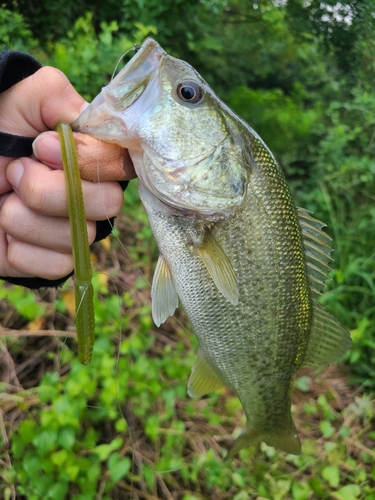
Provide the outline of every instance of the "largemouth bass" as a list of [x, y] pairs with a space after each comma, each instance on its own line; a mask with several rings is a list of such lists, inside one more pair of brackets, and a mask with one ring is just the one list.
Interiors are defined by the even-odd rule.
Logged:
[[199, 342], [198, 356], [188, 383], [188, 393], [195, 398], [225, 385], [237, 394], [243, 406], [247, 419], [246, 427], [229, 452], [230, 458], [244, 447], [264, 442], [289, 453], [300, 454], [301, 446], [291, 414], [291, 394], [294, 374], [302, 366], [324, 365], [339, 360], [351, 345], [350, 335], [316, 300], [326, 280], [330, 255], [330, 238], [321, 230], [324, 224], [313, 218], [307, 210], [296, 208], [282, 170], [271, 152], [258, 135], [220, 100], [200, 75], [187, 63], [170, 56], [153, 39], [148, 39], [125, 67], [104, 89], [73, 125], [76, 130], [128, 149], [138, 176], [140, 195], [160, 251], [152, 286], [152, 312], [155, 323], [159, 325], [175, 312], [179, 298], [186, 311]]

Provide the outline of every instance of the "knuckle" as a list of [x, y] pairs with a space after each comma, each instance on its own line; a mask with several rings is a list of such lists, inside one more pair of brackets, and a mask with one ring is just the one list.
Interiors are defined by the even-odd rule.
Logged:
[[8, 246], [8, 262], [12, 268], [18, 271], [22, 272], [25, 265], [25, 258], [24, 254], [22, 250], [22, 244], [16, 240], [12, 239]]
[[91, 221], [87, 221], [88, 240], [90, 245], [93, 243], [96, 237], [96, 233], [97, 231], [96, 227], [96, 223]]
[[19, 272], [45, 279], [52, 280], [60, 279], [70, 274], [73, 269], [73, 259], [71, 254], [62, 254], [48, 250], [43, 248], [26, 245], [22, 242], [12, 239], [8, 247], [8, 262], [11, 267]]
[[13, 193], [5, 199], [0, 209], [0, 226], [6, 234], [12, 234], [12, 229], [16, 223], [20, 211], [20, 207], [19, 198]]
[[44, 278], [54, 280], [62, 278], [70, 274], [73, 269], [73, 258], [71, 254], [58, 254], [56, 251], [53, 261], [53, 265], [50, 266], [50, 269], [45, 272]]
[[47, 183], [41, 183], [39, 178], [29, 175], [24, 179], [23, 192], [25, 195], [23, 198], [25, 203], [27, 207], [34, 211], [38, 213], [43, 213], [47, 210], [49, 197]]
[[121, 209], [124, 203], [124, 193], [122, 189], [118, 184], [115, 195], [113, 198], [114, 200], [116, 213], [113, 215], [116, 215]]
[[48, 83], [49, 87], [55, 89], [56, 92], [63, 90], [69, 85], [69, 81], [65, 74], [60, 70], [56, 68], [49, 66], [45, 66], [40, 68], [35, 75], [40, 81], [44, 88], [46, 80]]
[[107, 187], [104, 191], [103, 196], [103, 213], [104, 217], [112, 217], [118, 214], [123, 204], [124, 198], [123, 192], [119, 184], [114, 182], [110, 182], [112, 183], [108, 183]]

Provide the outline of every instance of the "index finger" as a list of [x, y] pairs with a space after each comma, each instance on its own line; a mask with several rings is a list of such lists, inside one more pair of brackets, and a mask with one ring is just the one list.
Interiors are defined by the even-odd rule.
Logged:
[[[81, 133], [74, 133], [81, 175], [82, 179], [89, 180], [93, 182], [103, 181], [124, 180], [129, 180], [136, 177], [133, 164], [126, 149], [124, 149], [114, 144], [108, 144]], [[34, 155], [43, 163], [55, 169], [62, 169], [62, 160], [59, 140], [56, 132], [51, 131], [40, 134], [33, 144]]]
[[127, 149], [122, 148], [115, 144], [110, 144], [93, 138], [85, 134], [77, 133], [73, 133], [76, 145], [81, 177], [82, 179], [89, 180], [93, 182], [118, 180], [129, 180], [136, 177], [135, 170]]

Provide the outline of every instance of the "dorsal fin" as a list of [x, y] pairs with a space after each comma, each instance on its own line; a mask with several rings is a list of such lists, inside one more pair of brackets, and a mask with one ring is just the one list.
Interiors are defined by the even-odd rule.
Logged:
[[330, 244], [331, 238], [320, 229], [327, 226], [324, 223], [312, 217], [310, 212], [302, 208], [298, 207], [297, 212], [302, 233], [305, 252], [307, 271], [313, 298], [317, 298], [321, 293], [325, 285], [325, 281], [329, 278], [328, 274], [331, 270], [328, 264], [332, 259], [330, 255], [332, 251]]
[[297, 207], [297, 212], [302, 233], [305, 252], [307, 271], [310, 287], [312, 294], [312, 320], [311, 331], [305, 355], [303, 361], [302, 366], [316, 366], [329, 364], [340, 360], [350, 347], [351, 343], [350, 333], [329, 313], [316, 301], [325, 286], [326, 279], [330, 279], [328, 274], [331, 270], [328, 264], [332, 259], [330, 255], [332, 251], [330, 244], [331, 238], [320, 229], [327, 226], [324, 223], [312, 217], [310, 212], [302, 208]]
[[239, 296], [237, 281], [230, 261], [217, 241], [207, 232], [204, 238], [203, 244], [197, 248], [201, 258], [216, 286], [223, 296], [234, 305], [238, 305], [238, 294]]
[[169, 267], [162, 255], [159, 255], [159, 258], [156, 267], [153, 279], [151, 291], [152, 305], [152, 316], [155, 323], [158, 327], [165, 322], [168, 317], [173, 315], [178, 305], [178, 296], [174, 285]]
[[301, 366], [319, 366], [328, 364], [338, 362], [351, 347], [351, 339], [349, 331], [345, 329], [342, 325], [315, 300], [312, 300], [312, 324], [306, 352]]

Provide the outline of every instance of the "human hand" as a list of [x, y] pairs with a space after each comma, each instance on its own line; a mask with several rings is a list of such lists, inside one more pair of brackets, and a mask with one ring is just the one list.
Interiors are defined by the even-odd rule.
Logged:
[[[35, 157], [15, 159], [0, 157], [0, 276], [17, 277], [38, 277], [52, 280], [62, 278], [72, 271], [73, 263], [64, 174], [62, 170], [59, 143], [56, 132], [45, 132], [54, 127], [60, 121], [73, 122], [87, 104], [76, 92], [62, 72], [46, 66], [0, 95], [0, 130], [12, 134], [33, 137], [43, 132], [34, 143], [34, 151], [40, 162]], [[90, 244], [94, 241], [96, 234], [96, 226], [94, 221], [104, 220], [117, 214], [123, 203], [123, 191], [117, 182], [97, 182], [82, 181], [82, 186], [86, 211], [89, 239]], [[103, 145], [98, 148], [93, 153], [88, 153], [88, 148], [99, 141], [84, 136], [86, 145], [81, 150], [91, 168], [88, 178], [101, 180], [99, 166], [101, 162], [101, 155], [108, 155]], [[126, 154], [123, 160], [124, 178], [131, 179], [134, 175], [131, 162]], [[117, 166], [121, 163], [117, 153]]]

